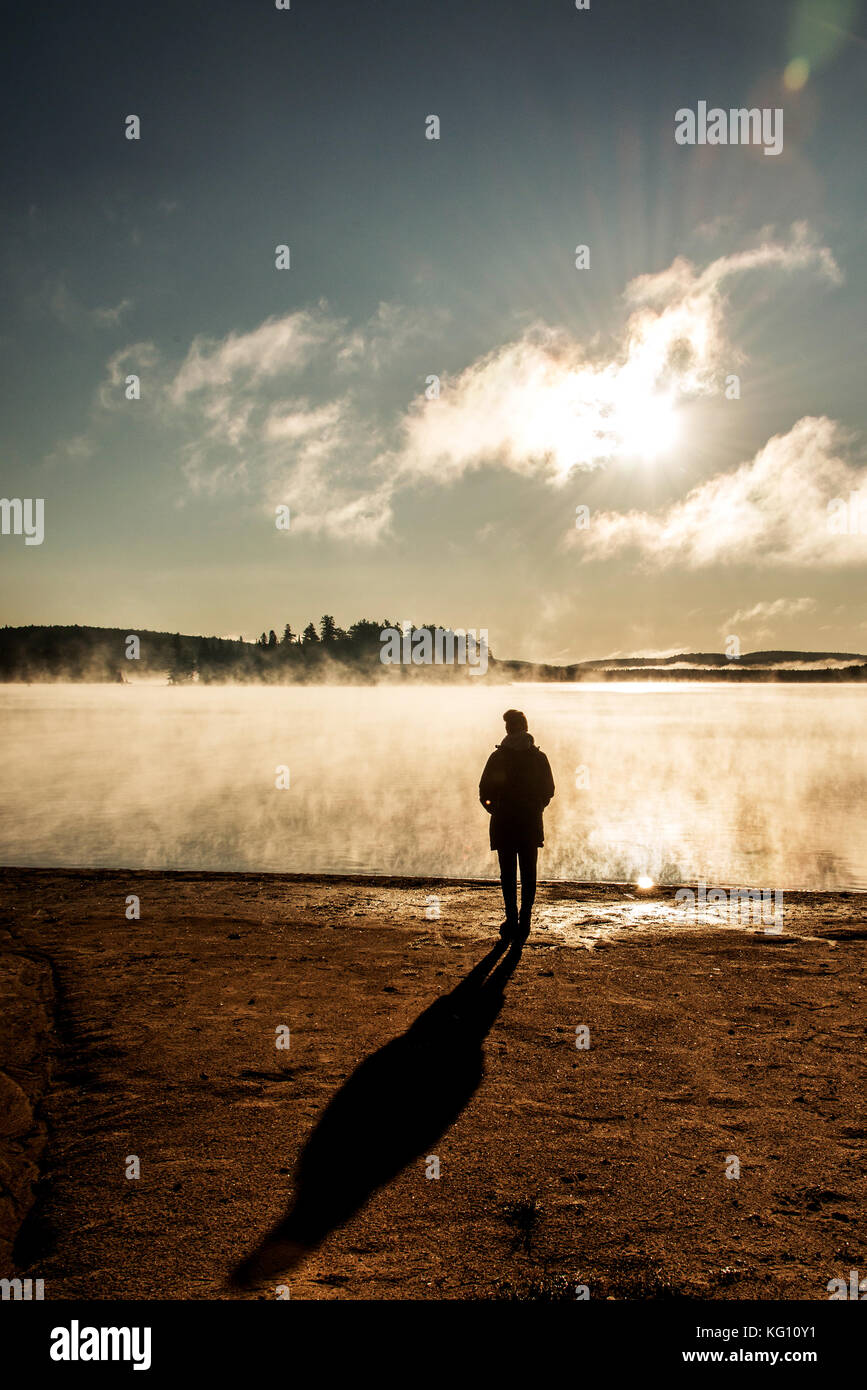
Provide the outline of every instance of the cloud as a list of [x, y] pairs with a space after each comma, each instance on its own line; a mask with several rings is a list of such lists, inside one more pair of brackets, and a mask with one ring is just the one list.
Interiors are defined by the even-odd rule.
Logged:
[[77, 462], [91, 458], [94, 453], [94, 446], [90, 438], [85, 433], [73, 437], [66, 441], [61, 441], [50, 453], [45, 456], [45, 463], [52, 466], [60, 465]]
[[96, 309], [91, 312], [91, 319], [98, 327], [114, 327], [119, 324], [124, 314], [134, 307], [133, 301], [125, 297], [116, 306]]
[[673, 646], [662, 648], [658, 647], [612, 651], [601, 657], [595, 659], [602, 661], [652, 659], [664, 660], [676, 656], [688, 653], [690, 649], [688, 642], [684, 642]]
[[784, 598], [768, 601], [759, 601], [749, 608], [737, 610], [722, 625], [720, 631], [727, 636], [748, 629], [750, 640], [754, 642], [771, 636], [780, 622], [792, 621], [814, 612], [818, 606], [817, 601], [811, 597]]
[[264, 438], [271, 440], [302, 440], [313, 433], [320, 434], [336, 426], [341, 418], [341, 402], [332, 402], [318, 408], [309, 408], [306, 402], [299, 402], [290, 410], [281, 409], [272, 411], [266, 420], [264, 426]]
[[[381, 303], [367, 322], [355, 328], [330, 314], [325, 300], [312, 309], [297, 310], [282, 317], [273, 316], [246, 334], [231, 332], [221, 340], [197, 335], [171, 384], [170, 399], [179, 406], [198, 393], [234, 391], [246, 395], [301, 375], [318, 363], [332, 372], [377, 372], [398, 357], [411, 339], [424, 331], [424, 321], [419, 315], [399, 306]], [[433, 315], [433, 322], [442, 322], [442, 315]]]
[[97, 401], [104, 411], [113, 412], [130, 406], [125, 397], [126, 380], [129, 375], [136, 375], [140, 379], [143, 402], [157, 404], [162, 388], [159, 370], [161, 359], [160, 354], [154, 342], [142, 341], [130, 345], [113, 354], [109, 359], [106, 368], [106, 375], [97, 392]]
[[196, 393], [235, 390], [249, 391], [266, 381], [297, 372], [305, 366], [319, 349], [335, 335], [338, 327], [326, 315], [308, 311], [299, 311], [281, 318], [271, 317], [256, 329], [245, 334], [231, 333], [220, 341], [201, 336], [195, 338], [183, 363], [170, 387], [170, 399], [176, 405], [182, 404]]
[[723, 625], [730, 632], [735, 625], [752, 625], [758, 622], [764, 624], [773, 619], [790, 619], [815, 610], [817, 606], [817, 601], [809, 596], [793, 599], [781, 598], [771, 601], [760, 601], [748, 609], [737, 610]]
[[[661, 512], [601, 513], [591, 518], [590, 528], [570, 535], [569, 543], [582, 545], [584, 560], [605, 558], [631, 548], [656, 565], [699, 569], [714, 565], [737, 564], [831, 568], [861, 563], [867, 558], [867, 530], [848, 525], [851, 496], [867, 483], [864, 461], [850, 462], [844, 456], [854, 444], [852, 438], [827, 417], [804, 417], [786, 434], [775, 436], [750, 461], [693, 489], [685, 498]], [[842, 504], [847, 514], [841, 522]]]
[[46, 287], [46, 300], [51, 313], [65, 328], [74, 329], [89, 326], [101, 328], [113, 328], [118, 326], [123, 318], [134, 306], [132, 299], [124, 298], [115, 306], [100, 307], [89, 310], [71, 293], [62, 278]]
[[[423, 329], [423, 319], [398, 306], [381, 304], [366, 323], [354, 328], [330, 314], [324, 301], [314, 308], [270, 318], [249, 333], [231, 333], [222, 339], [196, 337], [180, 366], [165, 383], [163, 401], [166, 417], [190, 436], [181, 451], [183, 472], [193, 492], [215, 495], [228, 489], [260, 494], [266, 508], [289, 504], [294, 533], [319, 533], [368, 543], [379, 540], [390, 524], [393, 488], [384, 433], [369, 402], [371, 376], [384, 372]], [[341, 394], [322, 397], [323, 390], [332, 392], [338, 384]]]

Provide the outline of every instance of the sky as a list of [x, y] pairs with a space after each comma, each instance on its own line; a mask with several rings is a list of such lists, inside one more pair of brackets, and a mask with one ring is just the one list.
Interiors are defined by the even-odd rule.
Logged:
[[[616, 654], [721, 650], [733, 634], [742, 648], [867, 651], [865, 437], [865, 96], [867, 24], [860, 0], [748, 0], [706, 7], [678, 0], [575, 0], [295, 1], [187, 0], [132, 7], [82, 0], [74, 6], [7, 5], [0, 131], [0, 489], [4, 498], [44, 499], [44, 540], [0, 534], [0, 622], [102, 625], [248, 637], [332, 614], [342, 626], [363, 617], [487, 630], [493, 655], [562, 662]], [[679, 143], [677, 112], [757, 109], [778, 122], [782, 143]]]

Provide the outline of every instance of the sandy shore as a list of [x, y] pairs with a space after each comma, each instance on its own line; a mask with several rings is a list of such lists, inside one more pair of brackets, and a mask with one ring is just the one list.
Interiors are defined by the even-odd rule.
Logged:
[[[0, 998], [4, 1021], [0, 1065], [0, 1255], [4, 1269], [45, 1279], [45, 1298], [263, 1298], [284, 1282], [294, 1298], [574, 1296], [576, 1284], [604, 1297], [827, 1298], [828, 1279], [866, 1266], [865, 897], [853, 894], [787, 894], [784, 933], [686, 923], [669, 890], [563, 884], [542, 886], [536, 930], [522, 954], [493, 954], [501, 907], [496, 885], [412, 880], [5, 869], [0, 874]], [[290, 1269], [248, 1289], [229, 1285], [228, 1276], [295, 1201], [293, 1212], [261, 1259]], [[124, 917], [129, 894], [140, 897], [140, 921]], [[287, 1052], [274, 1044], [284, 1024], [292, 1038]], [[140, 1178], [125, 1176], [131, 1154], [140, 1159]], [[575, 1047], [580, 1026], [589, 1028], [589, 1049]]]

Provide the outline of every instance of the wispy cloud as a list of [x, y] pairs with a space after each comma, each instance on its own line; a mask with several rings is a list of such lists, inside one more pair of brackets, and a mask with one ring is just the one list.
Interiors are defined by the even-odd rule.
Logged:
[[749, 608], [736, 610], [721, 626], [721, 632], [725, 637], [731, 634], [746, 633], [749, 641], [754, 642], [772, 636], [779, 624], [793, 621], [815, 612], [819, 605], [813, 597], [805, 596], [796, 598], [783, 598], [758, 601]]
[[809, 596], [792, 599], [782, 598], [770, 601], [759, 601], [748, 609], [739, 609], [729, 617], [723, 627], [730, 632], [735, 625], [752, 625], [756, 623], [766, 624], [770, 620], [781, 618], [786, 619], [794, 618], [816, 610], [817, 601]]
[[657, 566], [681, 566], [694, 569], [731, 564], [831, 568], [861, 563], [867, 558], [867, 535], [854, 528], [842, 534], [833, 524], [829, 504], [848, 501], [867, 481], [863, 457], [854, 463], [845, 457], [855, 443], [836, 423], [825, 417], [803, 417], [788, 433], [773, 437], [750, 461], [693, 489], [685, 498], [661, 512], [602, 513], [594, 517], [590, 527], [569, 540], [582, 547], [584, 560], [602, 558], [630, 549]]
[[[187, 430], [189, 441], [182, 449], [183, 471], [193, 491], [214, 494], [229, 487], [259, 494], [265, 507], [287, 502], [291, 508], [295, 533], [318, 532], [364, 542], [377, 541], [390, 524], [393, 484], [388, 472], [383, 429], [369, 403], [371, 378], [395, 361], [409, 340], [422, 331], [422, 318], [396, 306], [381, 305], [367, 323], [353, 328], [330, 314], [326, 303], [268, 321], [246, 334], [231, 333], [221, 340], [196, 338], [177, 372], [165, 383], [164, 404], [168, 416]], [[322, 396], [338, 384], [341, 395]]]
[[210, 396], [215, 392], [249, 395], [263, 383], [300, 372], [322, 347], [335, 339], [339, 331], [339, 325], [323, 312], [299, 311], [281, 318], [271, 317], [249, 333], [230, 333], [221, 340], [196, 337], [169, 388], [169, 398], [174, 405], [181, 405], [200, 392]]
[[97, 400], [100, 408], [111, 413], [125, 408], [125, 391], [128, 377], [134, 375], [147, 380], [148, 374], [152, 374], [153, 389], [145, 389], [145, 405], [157, 402], [162, 389], [158, 373], [161, 357], [156, 345], [149, 340], [131, 344], [113, 354], [106, 365], [106, 374], [98, 389]]
[[125, 316], [134, 306], [133, 300], [125, 297], [116, 305], [88, 309], [68, 288], [62, 277], [46, 286], [45, 297], [49, 310], [55, 319], [65, 327], [71, 329], [78, 329], [89, 326], [100, 328], [113, 328], [119, 326]]
[[134, 307], [133, 301], [124, 297], [116, 306], [94, 309], [91, 313], [91, 318], [95, 325], [101, 327], [115, 327], [120, 323], [124, 315]]

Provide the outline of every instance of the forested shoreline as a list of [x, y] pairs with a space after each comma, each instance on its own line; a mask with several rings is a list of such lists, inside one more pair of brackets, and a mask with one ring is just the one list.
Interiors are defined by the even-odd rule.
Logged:
[[[382, 664], [382, 632], [402, 626], [395, 621], [362, 619], [343, 630], [326, 614], [316, 626], [312, 621], [297, 635], [288, 623], [279, 637], [273, 628], [251, 643], [242, 639], [129, 629], [55, 625], [0, 628], [0, 682], [90, 682], [129, 683], [139, 679], [163, 679], [172, 684], [252, 683], [285, 684], [321, 681], [354, 683], [405, 680], [561, 681], [659, 680], [821, 682], [867, 680], [867, 658], [858, 654], [781, 651], [748, 653], [734, 661], [719, 653], [686, 653], [656, 658], [614, 658], [559, 665], [489, 657], [486, 673], [457, 662], [432, 665]], [[417, 624], [412, 630], [434, 629], [436, 624]]]

